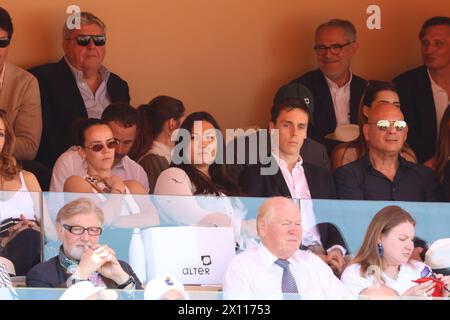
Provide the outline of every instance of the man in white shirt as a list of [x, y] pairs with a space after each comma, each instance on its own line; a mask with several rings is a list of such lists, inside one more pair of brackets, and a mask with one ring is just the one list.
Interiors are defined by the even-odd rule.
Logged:
[[331, 153], [332, 149], [337, 145], [336, 141], [324, 138], [328, 134], [334, 132], [337, 126], [350, 123], [357, 124], [359, 104], [367, 82], [351, 72], [351, 62], [359, 47], [356, 38], [356, 29], [350, 21], [338, 19], [333, 19], [318, 26], [315, 33], [315, 44], [314, 48], [319, 69], [305, 73], [290, 83], [302, 83], [312, 92], [314, 99], [315, 111], [312, 116], [313, 122], [308, 131], [308, 136], [327, 146], [328, 152]]
[[299, 295], [301, 299], [343, 299], [350, 298], [350, 294], [343, 285], [334, 275], [332, 271], [319, 257], [308, 251], [299, 250], [302, 236], [301, 217], [299, 208], [292, 200], [282, 197], [276, 197], [266, 200], [260, 207], [257, 218], [257, 230], [261, 241], [260, 245], [247, 250], [237, 255], [230, 263], [224, 276], [223, 289], [227, 298], [244, 298], [248, 299], [261, 298], [282, 298], [283, 293], [295, 294], [294, 299]]
[[[135, 139], [136, 133], [137, 113], [136, 109], [126, 103], [113, 103], [108, 106], [102, 114], [102, 120], [107, 122], [113, 133], [114, 138], [120, 142], [115, 151], [115, 160], [112, 170], [112, 174], [126, 180], [134, 180], [140, 182], [148, 192], [149, 188], [148, 179], [146, 174], [142, 167], [136, 162], [127, 156], [131, 149]], [[80, 155], [78, 151], [79, 146], [73, 146], [61, 155], [57, 160], [53, 168], [50, 186], [50, 191], [55, 192], [62, 192], [65, 181], [72, 176], [83, 176], [87, 174], [87, 163]]]
[[424, 65], [401, 74], [393, 80], [397, 87], [400, 98], [401, 108], [409, 127], [408, 142], [413, 149], [419, 162], [422, 163], [430, 159], [436, 151], [439, 127], [443, 115], [450, 102], [450, 17], [445, 15], [440, 17], [433, 17], [425, 21], [419, 34], [419, 38], [421, 42], [421, 52]]

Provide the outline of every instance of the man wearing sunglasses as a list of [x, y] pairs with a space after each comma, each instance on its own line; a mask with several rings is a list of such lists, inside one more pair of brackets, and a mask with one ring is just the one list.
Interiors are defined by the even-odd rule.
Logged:
[[13, 154], [17, 160], [33, 160], [37, 153], [41, 137], [42, 127], [41, 105], [38, 82], [34, 76], [28, 72], [6, 61], [13, 33], [13, 27], [12, 20], [8, 12], [4, 8], [0, 7], [0, 108], [6, 111], [8, 120], [13, 127], [16, 138]]
[[403, 115], [398, 106], [388, 103], [381, 103], [369, 109], [368, 123], [364, 125], [363, 130], [368, 147], [368, 154], [358, 160], [337, 169], [335, 175], [338, 196], [340, 199], [371, 200], [418, 201], [424, 202], [429, 201], [440, 201], [441, 195], [439, 185], [430, 168], [407, 161], [399, 155], [407, 137], [408, 127]]
[[101, 209], [88, 199], [81, 198], [67, 204], [59, 210], [56, 221], [58, 237], [62, 244], [59, 255], [32, 268], [27, 275], [27, 287], [51, 287], [55, 288], [68, 287], [80, 281], [90, 281], [96, 286], [103, 286], [116, 289], [141, 289], [142, 285], [131, 267], [125, 262], [118, 260], [113, 249], [104, 244], [99, 244], [99, 239], [102, 232], [102, 227], [104, 220], [104, 215]]
[[[115, 150], [115, 159], [111, 171], [112, 175], [117, 176], [125, 180], [134, 180], [140, 182], [147, 192], [149, 191], [149, 184], [147, 175], [142, 166], [127, 156], [134, 143], [136, 135], [136, 128], [138, 117], [136, 109], [127, 103], [119, 103], [113, 103], [106, 108], [103, 113], [101, 119], [106, 122], [111, 129], [116, 145], [114, 146]], [[66, 180], [72, 176], [86, 176], [88, 167], [86, 160], [81, 157], [76, 146], [72, 146], [57, 159], [53, 168], [50, 186], [50, 191], [55, 192], [63, 192], [63, 187]], [[104, 147], [101, 143], [98, 147]]]
[[450, 16], [441, 16], [431, 18], [424, 22], [419, 34], [423, 65], [414, 69], [404, 72], [393, 80], [397, 87], [401, 103], [401, 107], [410, 126], [408, 142], [414, 150], [419, 162], [423, 163], [433, 157], [437, 147], [438, 133], [442, 117], [450, 102]]
[[87, 12], [82, 12], [80, 15], [82, 28], [70, 30], [64, 23], [63, 32], [63, 43], [64, 57], [58, 62], [35, 67], [30, 70], [37, 78], [39, 82], [42, 102], [42, 111], [44, 126], [42, 141], [38, 154], [37, 159], [51, 168], [58, 157], [73, 144], [71, 132], [74, 120], [78, 118], [100, 118], [104, 109], [112, 102], [130, 102], [128, 85], [123, 79], [108, 70], [103, 64], [107, 40], [105, 24], [96, 16]]
[[356, 54], [358, 47], [356, 40], [356, 30], [351, 21], [334, 19], [320, 25], [315, 31], [315, 44], [314, 48], [319, 69], [306, 73], [291, 82], [302, 83], [313, 93], [315, 108], [308, 131], [308, 136], [327, 146], [329, 155], [338, 142], [324, 138], [328, 134], [335, 131], [336, 126], [350, 123], [357, 124], [357, 119], [360, 101], [367, 81], [353, 74], [350, 69], [352, 57]]

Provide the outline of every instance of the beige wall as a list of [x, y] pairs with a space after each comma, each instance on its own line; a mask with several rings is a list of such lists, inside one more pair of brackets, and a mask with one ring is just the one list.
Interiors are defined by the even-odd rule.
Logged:
[[[166, 94], [182, 99], [189, 111], [208, 110], [216, 117], [223, 128], [229, 128], [257, 124], [264, 126], [268, 120], [268, 113], [274, 93], [280, 85], [315, 67], [314, 53], [312, 49], [314, 28], [320, 23], [334, 17], [352, 20], [357, 29], [360, 48], [352, 67], [354, 72], [369, 79], [390, 79], [396, 74], [421, 63], [417, 34], [423, 21], [432, 15], [450, 14], [450, 1], [444, 0], [384, 0], [374, 1], [352, 0], [128, 0], [64, 1], [60, 0], [2, 0], [1, 6], [5, 7], [14, 18], [15, 34], [9, 55], [9, 61], [25, 67], [58, 60], [61, 55], [61, 29], [66, 17], [66, 7], [71, 4], [78, 4], [82, 10], [94, 12], [108, 25], [108, 39], [106, 65], [127, 80], [131, 88], [132, 104], [137, 105], [147, 102], [156, 95]], [[371, 31], [366, 28], [366, 8], [371, 4], [378, 4], [382, 11], [382, 30]]]

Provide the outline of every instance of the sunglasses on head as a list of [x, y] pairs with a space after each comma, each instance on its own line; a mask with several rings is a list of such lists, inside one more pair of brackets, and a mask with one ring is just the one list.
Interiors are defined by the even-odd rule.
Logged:
[[4, 48], [9, 46], [10, 42], [10, 39], [8, 38], [1, 38], [0, 41], [0, 48]]
[[89, 146], [84, 147], [87, 148], [95, 152], [99, 152], [102, 151], [105, 146], [109, 149], [113, 149], [117, 147], [119, 145], [119, 141], [114, 139], [115, 140], [110, 140], [105, 142], [107, 143], [96, 143]]
[[81, 46], [88, 46], [91, 40], [92, 39], [96, 47], [97, 46], [104, 46], [106, 42], [106, 36], [104, 35], [79, 35], [74, 39], [76, 40], [78, 45]]
[[375, 123], [370, 123], [372, 124], [376, 124], [377, 128], [382, 131], [387, 131], [390, 127], [392, 123], [396, 131], [402, 131], [407, 125], [405, 121], [401, 120], [391, 120], [393, 121], [387, 120], [379, 120]]

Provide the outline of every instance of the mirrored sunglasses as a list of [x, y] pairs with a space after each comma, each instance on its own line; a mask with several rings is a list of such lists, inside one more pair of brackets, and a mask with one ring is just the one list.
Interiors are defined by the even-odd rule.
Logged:
[[91, 38], [96, 46], [104, 46], [106, 42], [106, 36], [104, 35], [79, 35], [75, 38], [76, 40], [78, 45], [81, 46], [88, 46], [90, 42]]
[[0, 41], [0, 48], [4, 48], [9, 46], [10, 42], [10, 39], [8, 38], [1, 38]]
[[105, 143], [96, 143], [89, 146], [84, 147], [87, 148], [95, 152], [99, 152], [102, 151], [105, 146], [110, 149], [114, 149], [115, 148], [119, 145], [119, 141], [117, 140], [110, 140]]
[[389, 121], [391, 120], [378, 120], [376, 123], [378, 129], [382, 131], [387, 131], [392, 123], [392, 125], [393, 125], [397, 132], [398, 131], [402, 131], [407, 125], [407, 123], [405, 121], [401, 120]]

